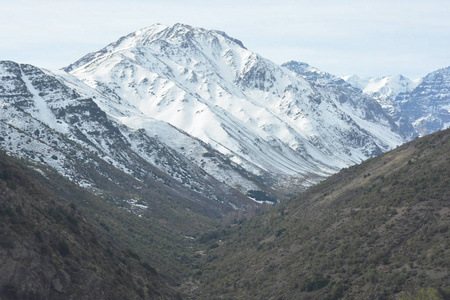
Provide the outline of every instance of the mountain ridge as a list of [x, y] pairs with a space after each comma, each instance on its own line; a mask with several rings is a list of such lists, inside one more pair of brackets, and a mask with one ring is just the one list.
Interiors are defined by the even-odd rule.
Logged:
[[[254, 202], [203, 172], [183, 156], [172, 150], [155, 138], [150, 137], [144, 132], [120, 127], [103, 112], [91, 98], [87, 98], [68, 88], [53, 76], [49, 76], [39, 69], [28, 65], [21, 65], [10, 62], [1, 62], [4, 77], [8, 77], [10, 85], [6, 86], [2, 98], [3, 102], [1, 136], [8, 137], [0, 140], [2, 147], [10, 153], [48, 164], [76, 183], [95, 192], [107, 192], [102, 189], [105, 179], [121, 185], [127, 176], [135, 182], [131, 187], [145, 185], [151, 188], [158, 197], [169, 195], [172, 200], [185, 199], [186, 203], [194, 203], [208, 206], [209, 213], [217, 216], [226, 211], [247, 205]], [[203, 157], [205, 164], [223, 164], [223, 174], [228, 170], [234, 173], [236, 178], [245, 178], [247, 173], [237, 168], [228, 168], [225, 157], [214, 154], [214, 150], [199, 142], [200, 153], [210, 153], [209, 157]], [[43, 100], [48, 106], [53, 117], [52, 123], [46, 124], [41, 120], [39, 110], [36, 106], [36, 98]], [[33, 82], [36, 95], [30, 93], [22, 77], [27, 77], [26, 81]], [[127, 175], [122, 179], [115, 174], [119, 170]], [[160, 169], [155, 161], [167, 167]], [[173, 127], [167, 130], [178, 132]], [[21, 69], [29, 71], [21, 74]], [[63, 127], [63, 133], [57, 129]]]
[[[86, 176], [75, 161], [92, 162], [92, 156], [129, 175], [139, 181], [146, 181], [158, 190], [172, 189], [171, 196], [211, 207], [208, 201], [213, 200], [216, 215], [225, 214], [231, 209], [243, 209], [253, 201], [247, 195], [260, 191], [272, 199], [286, 199], [293, 189], [301, 191], [343, 168], [393, 148], [412, 136], [413, 128], [408, 122], [394, 122], [376, 101], [338, 77], [301, 63], [292, 62], [279, 66], [249, 50], [239, 41], [222, 32], [178, 24], [171, 26], [156, 24], [122, 37], [96, 52], [92, 52], [66, 68], [71, 74], [64, 71], [51, 71], [11, 62], [2, 62], [2, 100], [6, 109], [2, 114], [2, 133], [13, 141], [0, 141], [8, 152], [44, 162], [86, 188], [96, 189], [96, 182]], [[77, 158], [72, 158], [74, 142], [82, 150]]]
[[381, 78], [362, 78], [356, 75], [340, 77], [370, 96], [375, 98], [379, 102], [383, 108], [394, 120], [404, 134], [409, 139], [419, 136], [423, 136], [449, 127], [450, 123], [449, 94], [449, 67], [445, 67], [432, 72], [421, 78], [412, 81], [402, 75], [392, 76], [388, 76]]
[[[366, 112], [354, 105], [344, 108], [324, 91], [319, 91], [303, 79], [292, 75], [275, 64], [244, 48], [233, 39], [213, 31], [177, 24], [172, 27], [157, 25], [126, 36], [99, 51], [88, 55], [66, 68], [70, 73], [122, 105], [123, 111], [163, 120], [211, 145], [248, 170], [271, 170], [289, 181], [289, 177], [318, 173], [329, 174], [341, 167], [382, 151], [403, 141], [381, 111], [376, 117], [379, 126], [387, 127], [388, 137], [380, 135], [367, 124]], [[326, 124], [328, 119], [341, 124], [338, 128], [350, 127], [338, 133], [336, 124]], [[330, 114], [330, 118], [325, 119], [318, 114]], [[325, 135], [330, 140], [336, 139], [336, 143], [326, 142]], [[346, 143], [332, 136], [341, 136]], [[127, 115], [121, 115], [122, 121], [126, 120]], [[282, 151], [273, 151], [274, 146]], [[311, 113], [318, 118], [308, 117]], [[322, 130], [327, 125], [328, 132]], [[320, 120], [320, 127], [315, 120]], [[376, 135], [376, 142], [371, 141]], [[327, 157], [335, 155], [331, 160]]]

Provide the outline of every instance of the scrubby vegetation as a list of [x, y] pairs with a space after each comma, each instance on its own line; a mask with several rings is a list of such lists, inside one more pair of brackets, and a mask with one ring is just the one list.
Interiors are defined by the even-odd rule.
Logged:
[[[26, 162], [15, 161], [0, 152], [0, 299], [66, 299], [70, 298], [83, 299], [176, 299], [180, 298], [179, 294], [169, 287], [148, 258], [151, 253], [159, 253], [157, 247], [142, 257], [136, 251], [125, 248], [122, 243], [126, 241], [134, 241], [133, 246], [137, 249], [142, 250], [132, 236], [127, 239], [116, 229], [111, 217], [97, 217], [107, 222], [100, 225], [94, 219], [95, 215], [111, 214], [118, 223], [127, 217], [120, 217], [126, 213], [118, 209], [98, 206], [105, 202], [98, 199], [59, 177], [54, 177], [53, 184], [49, 185], [51, 173], [45, 178], [26, 166]], [[67, 201], [64, 194], [70, 195], [71, 202]], [[174, 255], [167, 248], [166, 253]], [[168, 242], [161, 237], [163, 244]], [[136, 227], [129, 226], [126, 231]], [[121, 228], [127, 223], [121, 222]]]
[[[96, 194], [79, 188], [49, 169], [0, 155], [0, 299], [61, 299], [69, 296], [81, 298], [88, 294], [93, 299], [375, 299], [450, 299], [450, 130], [416, 140], [393, 151], [342, 171], [286, 203], [276, 206], [267, 204], [225, 214], [221, 222], [195, 213], [184, 207], [183, 203], [167, 202], [143, 188], [138, 196], [133, 190], [111, 185], [107, 180], [100, 181], [105, 191], [109, 185], [111, 193]], [[150, 207], [137, 213], [129, 208], [126, 199], [137, 199], [135, 203]]]
[[[202, 253], [197, 259], [199, 289], [193, 294], [196, 299], [419, 299], [449, 299], [450, 280], [450, 131], [447, 130], [416, 140], [393, 151], [344, 170], [292, 200], [263, 215], [230, 227], [215, 238], [199, 240], [204, 244]], [[430, 298], [422, 298], [425, 293]], [[219, 247], [209, 247], [215, 244]]]

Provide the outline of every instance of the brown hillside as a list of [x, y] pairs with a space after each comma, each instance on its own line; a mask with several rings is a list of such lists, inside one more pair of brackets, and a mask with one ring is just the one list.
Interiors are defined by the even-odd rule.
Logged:
[[226, 230], [211, 233], [202, 238], [204, 252], [199, 252], [196, 279], [200, 287], [194, 298], [213, 299], [396, 299], [402, 296], [408, 299], [423, 289], [420, 293], [430, 290], [447, 299], [450, 293], [450, 129], [411, 142], [392, 151], [340, 172], [277, 209], [240, 225], [235, 225]]
[[[133, 250], [117, 246], [104, 229], [99, 226], [73, 202], [69, 203], [51, 191], [41, 182], [33, 178], [42, 177], [38, 172], [33, 170], [1, 153], [0, 160], [0, 299], [164, 299], [174, 299], [179, 298], [163, 281], [154, 267], [144, 260]], [[53, 188], [63, 190], [68, 187], [61, 186]]]

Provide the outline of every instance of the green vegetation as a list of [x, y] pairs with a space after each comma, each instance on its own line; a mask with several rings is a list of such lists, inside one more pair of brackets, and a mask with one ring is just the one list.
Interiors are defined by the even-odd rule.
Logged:
[[266, 192], [258, 190], [249, 190], [246, 194], [247, 196], [252, 198], [258, 201], [266, 201], [276, 203], [277, 201], [277, 199], [268, 195]]

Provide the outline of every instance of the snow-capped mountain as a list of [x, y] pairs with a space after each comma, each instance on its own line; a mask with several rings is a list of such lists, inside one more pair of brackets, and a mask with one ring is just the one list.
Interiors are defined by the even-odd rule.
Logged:
[[340, 77], [352, 85], [360, 89], [365, 93], [375, 98], [380, 100], [384, 100], [388, 98], [392, 98], [401, 93], [410, 92], [419, 84], [421, 80], [419, 79], [413, 81], [407, 78], [400, 74], [378, 78], [370, 77], [363, 78], [357, 75], [344, 76]]
[[449, 93], [450, 86], [449, 79], [449, 68], [444, 68], [429, 74], [423, 78], [411, 80], [401, 75], [389, 76], [378, 78], [362, 78], [356, 75], [347, 76], [341, 77], [353, 86], [360, 89], [366, 94], [372, 97], [378, 101], [386, 112], [391, 116], [399, 127], [402, 133], [407, 139], [411, 139], [417, 136], [423, 136], [439, 130], [447, 128], [450, 124], [449, 117], [449, 106], [450, 108]]
[[[232, 209], [241, 208], [254, 202], [224, 181], [239, 181], [243, 189], [265, 190], [256, 178], [201, 141], [194, 138], [166, 123], [148, 118], [141, 120], [139, 115], [135, 116], [135, 124], [145, 123], [145, 130], [125, 125], [106, 114], [92, 99], [102, 96], [65, 72], [54, 73], [31, 66], [3, 60], [0, 64], [0, 101], [2, 108], [0, 112], [0, 147], [9, 153], [51, 166], [61, 174], [78, 184], [115, 200], [114, 186], [126, 187], [129, 192], [139, 194], [145, 188], [151, 190], [151, 199], [167, 199], [167, 201], [184, 201], [185, 205], [195, 210], [206, 211], [210, 215], [219, 215]], [[81, 95], [74, 87], [83, 92]]]
[[394, 115], [394, 119], [401, 125], [406, 124], [411, 124], [418, 136], [423, 136], [450, 127], [450, 67], [446, 67], [433, 72], [422, 78], [420, 84], [411, 91], [399, 94], [395, 99], [395, 102], [398, 103], [399, 109], [398, 113]]
[[294, 61], [289, 62], [282, 65], [282, 66], [294, 72], [311, 83], [314, 86], [327, 91], [330, 95], [334, 95], [339, 103], [346, 103], [357, 109], [363, 110], [365, 115], [373, 119], [387, 119], [391, 128], [397, 127], [387, 114], [373, 98], [365, 93], [362, 92], [361, 89], [350, 84], [341, 78], [308, 65], [307, 63]]
[[366, 109], [380, 106], [369, 97], [361, 104], [335, 94], [326, 88], [312, 84], [299, 76], [245, 48], [243, 43], [220, 32], [179, 24], [168, 26], [157, 24], [128, 35], [98, 51], [87, 55], [64, 69], [104, 96], [94, 100], [109, 117], [130, 128], [147, 130], [148, 118], [166, 122], [209, 145], [249, 172], [262, 178], [266, 185], [279, 189], [293, 183], [307, 186], [343, 167], [350, 165], [398, 145], [404, 141], [388, 116]]
[[217, 215], [233, 209], [241, 209], [254, 202], [245, 195], [266, 195], [270, 198], [280, 197], [314, 184], [340, 169], [392, 148], [404, 141], [396, 125], [374, 100], [335, 76], [301, 64], [281, 67], [245, 48], [243, 43], [221, 32], [182, 25], [167, 26], [157, 24], [126, 36], [98, 51], [87, 55], [64, 70], [52, 71], [7, 61], [0, 62], [0, 100], [3, 107], [0, 117], [1, 148], [12, 154], [25, 157], [48, 165], [78, 184], [102, 194], [115, 186], [127, 186], [136, 194], [145, 187], [152, 190], [156, 198], [179, 203]]
[[358, 88], [366, 94], [376, 99], [380, 103], [384, 110], [392, 116], [398, 109], [397, 103], [394, 101], [397, 95], [401, 93], [406, 93], [411, 91], [420, 83], [421, 79], [418, 79], [413, 81], [400, 74], [378, 78], [370, 77], [363, 78], [357, 75], [346, 76], [340, 77], [353, 86]]

